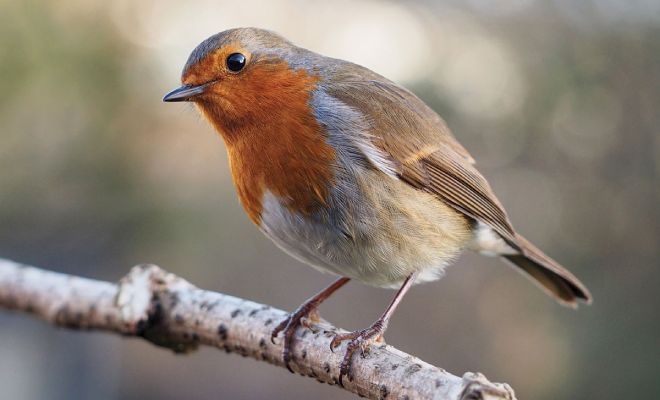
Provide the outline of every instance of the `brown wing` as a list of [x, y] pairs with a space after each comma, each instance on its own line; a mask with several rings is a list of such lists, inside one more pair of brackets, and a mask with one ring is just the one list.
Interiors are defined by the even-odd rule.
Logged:
[[[330, 95], [365, 114], [371, 127], [370, 133], [373, 137], [373, 144], [390, 156], [401, 179], [420, 189], [435, 194], [458, 211], [488, 225], [504, 238], [515, 249], [520, 249], [510, 221], [486, 180], [473, 166], [474, 160], [453, 136], [442, 119], [411, 92], [369, 71], [367, 79], [352, 79], [359, 67], [351, 66], [348, 71], [338, 76], [327, 89]], [[362, 76], [367, 72], [360, 70]]]
[[543, 253], [514, 231], [506, 213], [487, 182], [474, 166], [474, 160], [453, 136], [442, 119], [411, 92], [362, 67], [349, 65], [335, 75], [334, 80], [326, 88], [329, 94], [364, 114], [370, 127], [370, 137], [374, 146], [380, 149], [394, 166], [399, 177], [413, 186], [436, 195], [456, 210], [490, 227], [502, 237], [519, 254], [507, 254], [503, 256], [530, 276], [544, 289], [565, 305], [575, 306], [577, 298], [591, 303], [591, 296], [588, 290], [574, 275]]

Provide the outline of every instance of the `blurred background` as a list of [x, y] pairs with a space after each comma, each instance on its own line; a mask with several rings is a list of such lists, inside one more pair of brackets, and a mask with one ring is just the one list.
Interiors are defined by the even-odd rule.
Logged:
[[[235, 198], [222, 141], [188, 104], [162, 104], [161, 95], [179, 85], [179, 73], [191, 50], [207, 36], [238, 25], [274, 29], [304, 47], [362, 64], [412, 89], [446, 119], [460, 141], [472, 152], [520, 231], [578, 275], [593, 292], [595, 303], [576, 312], [559, 306], [499, 260], [465, 254], [441, 281], [416, 287], [405, 299], [386, 334], [389, 343], [459, 375], [466, 371], [482, 371], [492, 380], [510, 382], [521, 399], [585, 399], [660, 398], [660, 249], [660, 2], [647, 0], [549, 1], [534, 0], [406, 1], [178, 1], [0, 0], [0, 256], [66, 273], [115, 281], [137, 263], [155, 263], [206, 289], [220, 291], [290, 310], [332, 280], [282, 253], [252, 226]], [[4, 399], [290, 398], [347, 399], [352, 396], [273, 366], [210, 349], [180, 357], [141, 341], [99, 333], [80, 333], [54, 328], [34, 318], [0, 311], [0, 397]], [[351, 283], [322, 307], [324, 317], [349, 330], [368, 326], [382, 311], [394, 292]]]

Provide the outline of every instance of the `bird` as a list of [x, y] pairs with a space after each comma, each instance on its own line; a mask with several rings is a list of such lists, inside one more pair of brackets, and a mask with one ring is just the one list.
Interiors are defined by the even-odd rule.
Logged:
[[578, 278], [519, 234], [485, 178], [475, 167], [475, 160], [454, 136], [443, 119], [411, 91], [362, 66], [339, 59], [327, 57], [298, 46], [273, 31], [256, 28], [233, 28], [208, 37], [192, 51], [182, 71], [180, 87], [163, 96], [165, 102], [192, 102], [224, 140], [234, 184], [241, 204], [252, 222], [283, 251], [318, 270], [336, 275], [336, 280], [293, 311], [271, 332], [273, 342], [283, 334], [283, 363], [292, 371], [292, 347], [297, 329], [318, 320], [317, 306], [352, 279], [370, 286], [399, 289], [379, 319], [365, 329], [335, 335], [330, 346], [333, 351], [344, 342], [348, 342], [339, 369], [339, 382], [350, 376], [354, 353], [382, 340], [393, 312], [412, 285], [439, 279], [447, 266], [466, 250], [501, 258], [522, 272], [562, 305], [576, 307], [579, 301], [591, 304], [591, 294]]

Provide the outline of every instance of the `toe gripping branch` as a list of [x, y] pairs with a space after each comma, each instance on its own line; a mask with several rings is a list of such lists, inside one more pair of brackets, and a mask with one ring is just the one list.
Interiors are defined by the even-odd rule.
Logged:
[[290, 365], [292, 358], [292, 350], [293, 341], [297, 328], [302, 325], [308, 327], [308, 323], [303, 321], [310, 320], [317, 323], [320, 319], [317, 311], [317, 307], [337, 290], [346, 284], [351, 278], [341, 277], [324, 289], [306, 301], [274, 328], [271, 334], [271, 342], [275, 344], [275, 339], [282, 331], [284, 340], [282, 354], [283, 362], [289, 371], [294, 372]]
[[[340, 365], [339, 383], [344, 386], [343, 378], [347, 376], [351, 379], [351, 368], [353, 356], [358, 348], [363, 355], [368, 347], [375, 342], [383, 342], [383, 334], [387, 328], [390, 319], [401, 300], [415, 281], [416, 274], [411, 274], [404, 282], [383, 314], [369, 328], [348, 333], [336, 334], [329, 347], [333, 351], [345, 341], [349, 340], [345, 353]], [[339, 278], [338, 280], [308, 300], [292, 313], [273, 330], [270, 338], [273, 342], [280, 332], [284, 332], [284, 344], [282, 354], [284, 363], [289, 370], [293, 372], [290, 364], [292, 360], [292, 353], [291, 349], [296, 331], [299, 326], [304, 325], [303, 318], [310, 317], [318, 321], [317, 307], [334, 292], [348, 282], [349, 278]]]

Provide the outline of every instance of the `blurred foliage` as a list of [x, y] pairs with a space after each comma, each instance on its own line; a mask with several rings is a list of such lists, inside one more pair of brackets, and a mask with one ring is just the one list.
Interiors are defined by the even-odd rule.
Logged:
[[[467, 255], [440, 282], [417, 287], [405, 301], [388, 331], [388, 342], [454, 372], [478, 370], [517, 389], [520, 399], [585, 398], [612, 399], [660, 396], [660, 319], [657, 315], [660, 247], [660, 20], [633, 3], [619, 19], [603, 11], [560, 2], [528, 1], [526, 8], [497, 13], [477, 0], [469, 2], [407, 2], [407, 12], [423, 25], [430, 44], [457, 42], [448, 58], [435, 57], [426, 74], [401, 79], [440, 113], [477, 160], [507, 208], [516, 226], [584, 280], [594, 293], [595, 305], [574, 312], [558, 307], [495, 260]], [[163, 58], [163, 51], [133, 41], [124, 28], [160, 12], [154, 4], [28, 1], [0, 1], [0, 256], [74, 274], [114, 280], [138, 262], [154, 262], [205, 287], [290, 309], [331, 280], [285, 256], [251, 226], [234, 197], [221, 142], [191, 109], [159, 103], [162, 93], [177, 85], [178, 77], [171, 73], [184, 64], [185, 51]], [[9, 399], [144, 398], [250, 398], [349, 397], [337, 391], [256, 362], [207, 350], [189, 357], [178, 357], [136, 341], [62, 331], [24, 317], [0, 312], [0, 397]], [[369, 324], [386, 304], [391, 292], [353, 284], [323, 307], [324, 315], [341, 326], [354, 329]], [[477, 27], [481, 39], [497, 40], [471, 56], [470, 37], [448, 29], [439, 37], [433, 28], [459, 17]], [[493, 64], [451, 64], [455, 59], [492, 55]], [[313, 16], [318, 3], [277, 2]], [[212, 11], [225, 15], [238, 12], [230, 2], [218, 3]], [[501, 112], [480, 101], [479, 93], [503, 106]], [[189, 3], [200, 14], [211, 4]], [[355, 2], [374, 10], [386, 3]], [[235, 26], [254, 23], [237, 19]], [[170, 30], [163, 20], [160, 33]]]

